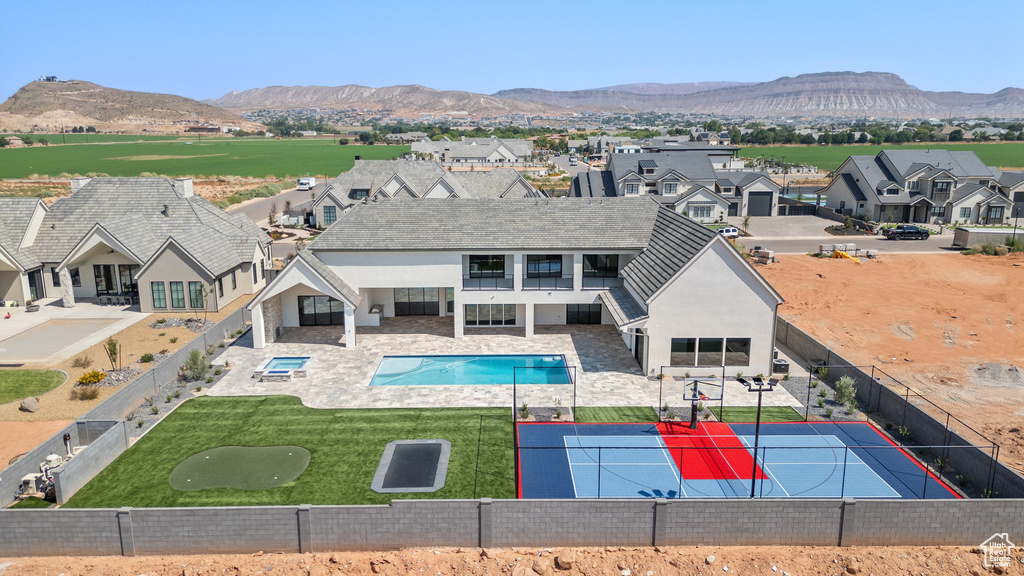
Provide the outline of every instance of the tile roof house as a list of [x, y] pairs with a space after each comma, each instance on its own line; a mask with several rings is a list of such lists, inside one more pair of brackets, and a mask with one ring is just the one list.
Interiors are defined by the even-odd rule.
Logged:
[[636, 154], [612, 154], [606, 171], [589, 171], [579, 173], [573, 182], [572, 195], [579, 197], [651, 197], [696, 220], [707, 223], [734, 216], [770, 216], [776, 214], [781, 187], [765, 173], [750, 171], [716, 171], [717, 156], [704, 152], [707, 147]]
[[533, 156], [533, 141], [519, 139], [501, 139], [493, 137], [491, 138], [464, 138], [460, 141], [450, 141], [446, 140], [432, 141], [426, 140], [414, 142], [411, 147], [413, 153], [425, 155], [446, 166], [467, 166], [471, 165], [486, 166], [522, 166], [531, 161]]
[[914, 150], [908, 149], [886, 149], [873, 156], [850, 156], [837, 171], [837, 177], [822, 190], [827, 206], [841, 213], [879, 222], [931, 222], [990, 223], [1003, 222], [1009, 215], [1010, 198], [999, 188], [996, 169], [984, 165], [974, 152], [937, 149]]
[[[770, 373], [775, 319], [780, 297], [725, 239], [654, 199], [485, 199], [384, 200], [355, 205], [290, 263], [249, 306], [253, 312], [254, 346], [260, 349], [274, 342], [285, 329], [334, 324], [339, 345], [355, 346], [358, 326], [378, 326], [382, 318], [423, 315], [450, 318], [455, 339], [464, 337], [467, 328], [518, 327], [528, 339], [538, 325], [588, 323], [613, 325], [646, 374], [661, 373], [666, 366]], [[694, 297], [699, 294], [716, 294], [714, 298]]]
[[244, 294], [253, 294], [265, 285], [265, 272], [271, 239], [244, 214], [231, 215], [193, 193], [191, 179], [146, 178], [81, 178], [72, 180], [72, 194], [47, 207], [36, 199], [0, 198], [0, 299], [21, 301], [60, 297], [65, 306], [73, 306], [76, 299], [110, 298], [139, 304], [142, 311], [199, 308], [214, 311]]
[[543, 197], [547, 195], [536, 189], [516, 171], [510, 168], [497, 168], [489, 171], [451, 172], [437, 162], [405, 159], [392, 160], [357, 160], [353, 168], [332, 181], [312, 203], [313, 223], [321, 227], [330, 226], [346, 210], [355, 204], [366, 199], [410, 198], [506, 198]]

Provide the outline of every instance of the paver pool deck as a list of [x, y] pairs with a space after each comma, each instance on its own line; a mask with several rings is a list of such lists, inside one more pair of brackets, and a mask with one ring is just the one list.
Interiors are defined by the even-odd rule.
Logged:
[[[280, 340], [261, 349], [253, 349], [249, 333], [219, 356], [217, 363], [229, 362], [230, 370], [208, 393], [214, 396], [294, 395], [311, 408], [510, 407], [513, 394], [512, 385], [368, 386], [378, 364], [385, 355], [494, 354], [564, 354], [568, 365], [576, 369], [578, 406], [658, 406], [660, 381], [644, 376], [614, 326], [537, 326], [534, 337], [526, 339], [522, 328], [467, 329], [465, 338], [453, 339], [452, 318], [408, 317], [385, 319], [380, 327], [358, 327], [357, 346], [348, 349], [339, 344], [344, 334], [343, 327], [286, 328]], [[308, 376], [281, 382], [261, 382], [253, 376], [253, 371], [272, 356], [309, 355]], [[531, 385], [518, 387], [530, 406], [537, 406], [558, 396], [567, 407], [571, 402], [571, 385]], [[731, 406], [756, 406], [757, 397], [735, 382], [726, 383], [725, 404]], [[800, 406], [800, 402], [780, 387], [763, 397], [765, 406]]]

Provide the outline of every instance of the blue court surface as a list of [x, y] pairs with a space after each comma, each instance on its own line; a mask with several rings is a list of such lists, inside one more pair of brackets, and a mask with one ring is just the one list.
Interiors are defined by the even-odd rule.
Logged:
[[959, 498], [957, 494], [869, 424], [857, 422], [835, 423], [799, 423], [762, 423], [755, 464], [753, 453], [754, 424], [703, 423], [696, 431], [675, 423], [631, 424], [580, 424], [526, 423], [517, 425], [519, 448], [519, 496], [525, 498], [750, 498], [753, 477], [753, 496], [765, 498], [889, 498], [922, 499]]

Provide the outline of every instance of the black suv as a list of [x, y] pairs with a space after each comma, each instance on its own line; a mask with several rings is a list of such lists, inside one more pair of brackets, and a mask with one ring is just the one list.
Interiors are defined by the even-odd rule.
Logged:
[[927, 240], [930, 234], [928, 230], [917, 226], [909, 225], [898, 225], [897, 227], [885, 229], [884, 233], [887, 238], [892, 240], [911, 239], [916, 239]]

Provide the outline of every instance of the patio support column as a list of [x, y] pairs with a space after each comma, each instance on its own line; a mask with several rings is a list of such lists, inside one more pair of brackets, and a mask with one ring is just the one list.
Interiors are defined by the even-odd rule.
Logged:
[[573, 253], [573, 268], [572, 272], [573, 276], [573, 290], [578, 292], [583, 289], [583, 253]]
[[347, 302], [344, 302], [344, 309], [345, 333], [345, 348], [352, 348], [356, 346], [356, 337], [355, 324], [356, 324], [354, 316], [355, 308]]
[[465, 310], [460, 298], [460, 291], [456, 288], [455, 295], [453, 320], [454, 328], [454, 338], [459, 339], [463, 338], [464, 334], [465, 318]]
[[264, 328], [264, 319], [262, 303], [258, 303], [251, 311], [251, 320], [252, 324], [251, 329], [253, 341], [253, 348], [258, 349], [264, 348], [266, 343]]
[[525, 334], [526, 338], [530, 338], [534, 336], [535, 313], [535, 306], [532, 302], [525, 304], [526, 315], [525, 316]]

